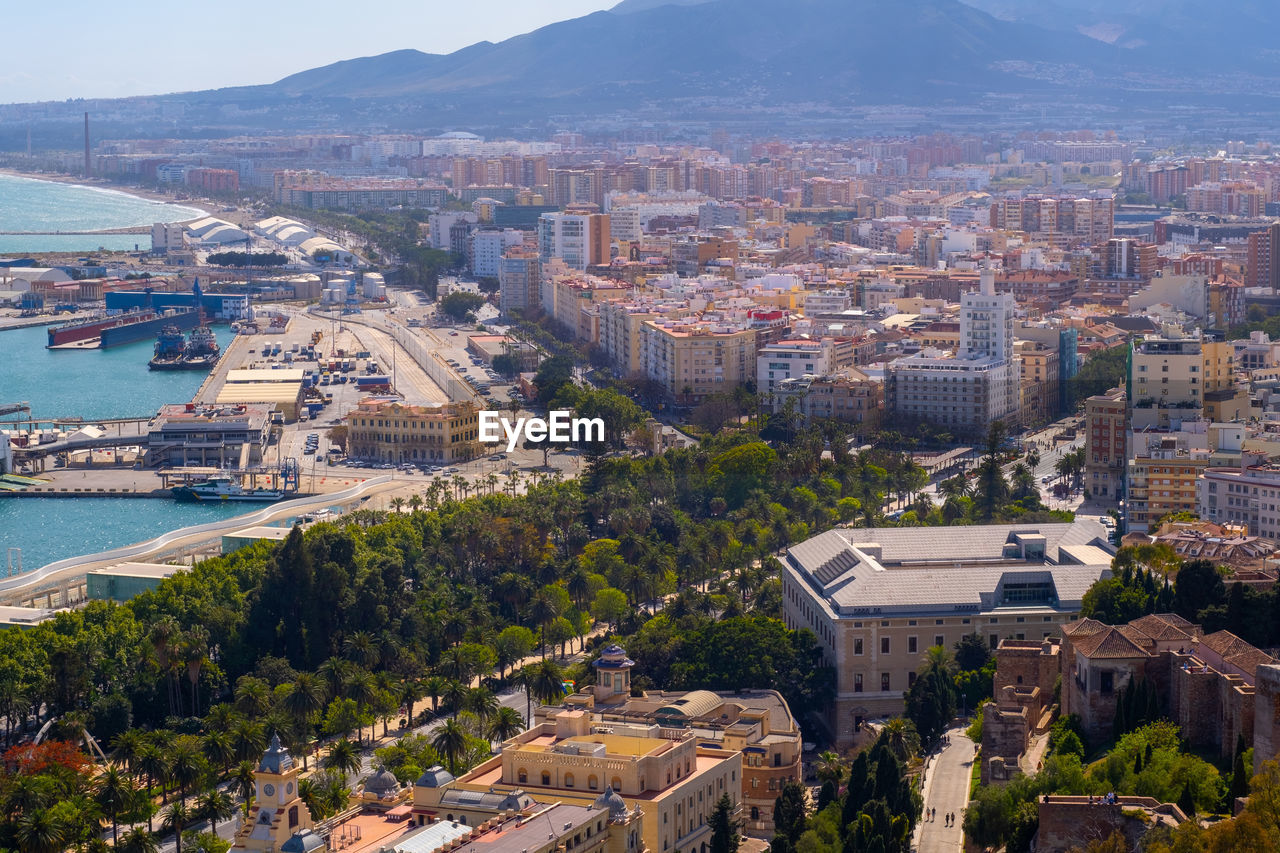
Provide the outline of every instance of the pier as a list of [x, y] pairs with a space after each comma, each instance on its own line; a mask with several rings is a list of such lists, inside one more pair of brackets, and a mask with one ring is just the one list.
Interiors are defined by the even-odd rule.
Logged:
[[333, 506], [341, 506], [348, 510], [360, 506], [371, 496], [403, 486], [386, 475], [363, 481], [341, 492], [295, 499], [274, 504], [251, 514], [176, 530], [144, 542], [107, 551], [58, 561], [34, 570], [0, 579], [0, 606], [63, 608], [78, 604], [86, 600], [86, 574], [90, 570], [145, 557], [150, 561], [180, 559], [205, 548], [224, 534], [247, 527], [261, 525]]

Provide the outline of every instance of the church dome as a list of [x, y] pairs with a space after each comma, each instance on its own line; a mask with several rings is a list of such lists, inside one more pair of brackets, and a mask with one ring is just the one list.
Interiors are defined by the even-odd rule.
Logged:
[[610, 820], [625, 819], [628, 813], [628, 809], [622, 797], [613, 790], [612, 785], [608, 785], [603, 794], [594, 801], [595, 807], [608, 809]]
[[383, 766], [379, 766], [378, 770], [364, 782], [364, 792], [381, 798], [385, 796], [396, 794], [400, 788], [400, 784], [396, 776]]

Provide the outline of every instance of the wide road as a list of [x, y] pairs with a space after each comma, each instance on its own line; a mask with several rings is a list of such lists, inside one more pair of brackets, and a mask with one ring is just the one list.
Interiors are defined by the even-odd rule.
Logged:
[[[963, 847], [963, 834], [961, 829], [964, 811], [968, 801], [969, 784], [975, 756], [973, 743], [964, 733], [964, 729], [957, 727], [947, 731], [951, 743], [932, 756], [925, 776], [924, 805], [927, 814], [930, 809], [936, 809], [936, 820], [924, 820], [917, 826], [915, 850], [919, 853], [959, 853]], [[949, 813], [956, 815], [954, 825], [947, 826], [944, 816]]]

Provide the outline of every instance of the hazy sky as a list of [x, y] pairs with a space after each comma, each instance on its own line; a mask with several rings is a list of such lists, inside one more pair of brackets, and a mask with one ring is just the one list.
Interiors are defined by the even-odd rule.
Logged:
[[21, 2], [1, 2], [4, 37], [0, 43], [0, 103], [153, 94], [272, 82], [295, 72], [341, 60], [407, 48], [443, 54], [482, 40], [497, 41], [555, 22], [613, 6], [618, 0], [206, 0], [202, 2], [137, 0], [109, 3], [98, 0], [41, 0]]

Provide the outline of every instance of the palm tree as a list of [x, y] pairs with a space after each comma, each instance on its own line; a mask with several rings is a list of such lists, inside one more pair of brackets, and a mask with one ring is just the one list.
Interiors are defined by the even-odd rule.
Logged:
[[112, 839], [113, 846], [118, 844], [118, 814], [127, 808], [134, 795], [134, 789], [128, 776], [115, 767], [110, 767], [101, 774], [98, 780], [94, 799], [112, 821]]
[[547, 626], [553, 621], [560, 616], [559, 608], [554, 600], [544, 592], [540, 592], [531, 603], [529, 615], [534, 622], [539, 625], [541, 656], [545, 660], [546, 653], [545, 635]]
[[920, 737], [913, 723], [901, 717], [895, 717], [885, 722], [881, 733], [886, 737], [886, 744], [898, 759], [905, 762], [920, 751]]
[[38, 810], [23, 814], [17, 821], [16, 834], [20, 849], [28, 853], [60, 853], [69, 839], [68, 828], [63, 821], [53, 815], [51, 810]]
[[141, 732], [136, 729], [129, 729], [117, 735], [113, 742], [113, 747], [110, 759], [117, 765], [127, 768], [130, 773], [135, 773], [136, 762], [144, 743]]
[[244, 812], [247, 818], [251, 805], [256, 781], [254, 764], [247, 761], [241, 761], [232, 773], [232, 778], [236, 791], [243, 801]]
[[438, 712], [439, 700], [441, 695], [447, 687], [447, 682], [441, 675], [433, 674], [422, 680], [422, 689], [424, 697], [429, 697], [432, 701], [432, 713]]
[[444, 702], [454, 717], [462, 710], [470, 689], [458, 680], [449, 680], [446, 685], [442, 695]]
[[432, 746], [438, 753], [446, 758], [450, 773], [457, 774], [457, 760], [466, 748], [467, 735], [465, 730], [456, 718], [447, 720], [437, 731], [432, 741]]
[[185, 802], [188, 792], [207, 771], [207, 767], [199, 738], [193, 735], [183, 735], [174, 739], [170, 747], [169, 756], [169, 775], [177, 786], [181, 802]]
[[159, 841], [153, 833], [140, 827], [138, 827], [125, 833], [116, 849], [120, 853], [157, 853], [160, 849]]
[[[305, 673], [299, 673], [282, 703], [283, 709], [290, 717], [298, 728], [310, 733], [312, 722], [324, 707], [323, 687], [315, 675]], [[304, 771], [306, 768], [308, 749], [303, 749]]]
[[[346, 685], [347, 697], [355, 701], [359, 713], [362, 719], [365, 709], [376, 703], [377, 695], [377, 685], [374, 676], [367, 671], [359, 670], [348, 681]], [[362, 725], [357, 728], [357, 740], [362, 741]], [[371, 738], [377, 735], [371, 728]]]
[[269, 685], [261, 679], [250, 676], [242, 676], [237, 683], [235, 690], [235, 706], [238, 711], [250, 719], [257, 719], [264, 715], [271, 709], [271, 690]]
[[490, 741], [501, 743], [514, 737], [525, 729], [524, 720], [515, 708], [500, 705], [488, 722], [486, 735]]
[[405, 502], [404, 498], [397, 496], [391, 499], [389, 503], [392, 511], [398, 514], [402, 512]]
[[414, 678], [407, 678], [401, 685], [399, 691], [399, 702], [406, 706], [408, 727], [412, 728], [414, 724], [414, 706], [417, 701], [422, 698], [422, 683]]
[[230, 736], [225, 732], [215, 730], [206, 735], [203, 741], [203, 751], [208, 760], [224, 773], [235, 759], [235, 750]]
[[201, 795], [197, 800], [195, 806], [195, 814], [201, 819], [208, 820], [212, 831], [216, 834], [218, 822], [229, 820], [235, 814], [235, 806], [230, 796], [225, 792], [215, 788]]
[[411, 512], [416, 512], [422, 509], [423, 504], [423, 499], [420, 494], [414, 493], [409, 496], [408, 502]]
[[175, 836], [176, 853], [181, 853], [182, 847], [182, 834], [185, 827], [192, 822], [195, 816], [182, 799], [173, 801], [165, 811], [162, 827], [165, 832], [173, 832]]
[[464, 701], [465, 708], [473, 713], [483, 722], [487, 722], [497, 713], [499, 706], [497, 698], [492, 691], [485, 687], [481, 686], [469, 690]]
[[564, 694], [564, 673], [561, 667], [553, 661], [544, 660], [532, 665], [532, 672], [526, 687], [530, 694], [542, 704], [548, 704], [561, 698]]
[[328, 753], [321, 762], [321, 766], [327, 769], [336, 769], [348, 774], [358, 771], [361, 765], [361, 761], [359, 751], [354, 743], [344, 738], [333, 743], [330, 747]]
[[254, 761], [258, 759], [266, 747], [265, 731], [262, 724], [241, 719], [235, 726], [231, 734], [231, 742], [233, 746], [236, 758], [241, 761]]
[[838, 786], [845, 773], [844, 764], [839, 754], [831, 750], [827, 750], [818, 755], [816, 765], [816, 773], [819, 779], [825, 782], [830, 781], [834, 785]]
[[[138, 767], [145, 776], [147, 781], [147, 790], [149, 794], [157, 782], [162, 782], [167, 778], [168, 770], [167, 756], [156, 743], [152, 742], [144, 746], [138, 757]], [[151, 828], [150, 819], [147, 827]]]

